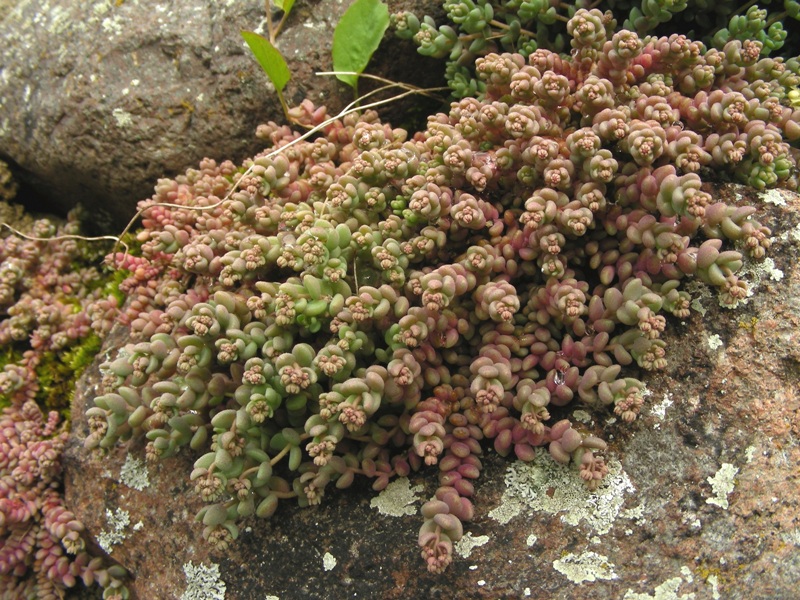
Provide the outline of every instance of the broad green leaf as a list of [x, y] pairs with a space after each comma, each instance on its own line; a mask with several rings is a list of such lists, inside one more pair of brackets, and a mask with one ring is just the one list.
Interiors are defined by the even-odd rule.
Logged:
[[295, 0], [273, 0], [274, 5], [288, 15], [293, 7]]
[[281, 93], [291, 76], [289, 69], [285, 60], [279, 51], [271, 44], [269, 40], [256, 33], [248, 31], [241, 31], [241, 35], [248, 45], [260, 65], [274, 85], [277, 91]]
[[[387, 6], [380, 0], [356, 0], [346, 11], [337, 25], [334, 34], [332, 55], [334, 70], [362, 73], [379, 44], [389, 24], [389, 12]], [[337, 78], [355, 88], [358, 78], [354, 75], [337, 75]]]

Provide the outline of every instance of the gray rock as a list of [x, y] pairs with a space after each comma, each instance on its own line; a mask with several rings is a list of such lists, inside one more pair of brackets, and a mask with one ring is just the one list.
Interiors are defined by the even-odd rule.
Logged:
[[[35, 0], [19, 0], [2, 5], [10, 10], [0, 24], [0, 157], [15, 165], [17, 176], [36, 194], [37, 204], [28, 208], [64, 213], [80, 201], [93, 214], [96, 228], [107, 233], [119, 231], [135, 212], [136, 201], [149, 197], [158, 178], [174, 176], [206, 157], [238, 161], [262, 149], [254, 134], [257, 124], [284, 118], [274, 90], [240, 37], [240, 29], [266, 31], [264, 0], [188, 0], [184, 2]], [[315, 77], [314, 72], [329, 69], [333, 29], [350, 2], [301, 0], [294, 8], [277, 42], [294, 76], [284, 92], [292, 105], [307, 97], [335, 112], [352, 97], [348, 88], [331, 77]], [[387, 73], [417, 56], [411, 44], [396, 44], [380, 72]], [[401, 2], [392, 2], [391, 10], [400, 10]]]
[[[177, 599], [190, 585], [185, 571], [217, 568], [228, 600], [273, 597], [283, 600], [345, 598], [387, 599], [440, 598], [627, 599], [767, 599], [796, 597], [800, 574], [799, 494], [800, 452], [800, 197], [771, 191], [772, 205], [740, 186], [725, 186], [714, 193], [727, 202], [744, 193], [742, 202], [760, 207], [759, 220], [773, 229], [774, 238], [768, 261], [745, 267], [755, 294], [735, 312], [720, 308], [712, 294], [695, 293], [700, 309], [683, 322], [671, 322], [666, 335], [669, 363], [663, 371], [643, 377], [650, 392], [646, 409], [630, 426], [572, 404], [566, 413], [610, 441], [612, 474], [596, 495], [585, 492], [575, 472], [560, 470], [546, 454], [529, 465], [486, 452], [483, 471], [476, 485], [476, 518], [466, 526], [467, 541], [444, 575], [427, 574], [416, 546], [420, 506], [438, 487], [435, 468], [411, 475], [411, 513], [392, 517], [371, 504], [375, 495], [366, 484], [327, 494], [321, 506], [304, 509], [283, 505], [271, 520], [248, 519], [238, 541], [224, 553], [211, 551], [201, 538], [201, 525], [191, 521], [200, 503], [188, 480], [193, 458], [188, 452], [148, 468], [148, 486], [137, 489], [136, 479], [120, 475], [125, 460], [143, 460], [143, 443], [117, 448], [101, 461], [81, 449], [88, 428], [83, 414], [99, 376], [96, 367], [88, 370], [75, 395], [72, 439], [65, 458], [67, 503], [95, 537], [110, 528], [106, 512], [128, 511], [130, 524], [110, 555], [131, 570], [134, 598]], [[107, 348], [119, 346], [125, 339], [108, 339]]]

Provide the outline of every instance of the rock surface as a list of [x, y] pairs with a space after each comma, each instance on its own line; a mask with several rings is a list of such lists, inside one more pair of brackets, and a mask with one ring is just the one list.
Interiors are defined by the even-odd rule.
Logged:
[[[116, 449], [100, 460], [81, 449], [87, 427], [83, 415], [99, 377], [96, 366], [87, 372], [75, 397], [73, 436], [66, 457], [66, 499], [87, 527], [133, 575], [131, 589], [137, 599], [175, 599], [203, 579], [225, 582], [225, 599], [276, 598], [282, 600], [344, 598], [407, 599], [418, 598], [649, 599], [767, 599], [796, 597], [800, 574], [800, 395], [800, 197], [772, 191], [768, 196], [743, 200], [760, 208], [759, 220], [773, 229], [774, 242], [767, 262], [754, 265], [747, 277], [756, 293], [737, 311], [722, 310], [711, 295], [696, 291], [700, 309], [684, 322], [672, 321], [667, 333], [669, 365], [664, 371], [643, 378], [650, 390], [649, 405], [631, 426], [610, 422], [607, 416], [569, 407], [568, 417], [585, 420], [610, 443], [613, 469], [606, 485], [594, 496], [585, 492], [576, 475], [556, 468], [547, 455], [528, 466], [487, 452], [484, 471], [476, 487], [476, 519], [468, 525], [462, 553], [441, 577], [426, 573], [416, 546], [419, 507], [437, 488], [434, 470], [411, 475], [409, 498], [370, 505], [375, 496], [366, 485], [327, 495], [322, 506], [304, 509], [284, 505], [270, 522], [249, 519], [237, 543], [226, 552], [210, 552], [192, 518], [200, 505], [187, 480], [194, 459], [188, 453], [147, 468], [147, 488], [141, 470], [131, 469], [133, 459], [143, 460], [142, 444]], [[746, 189], [732, 186], [719, 191], [727, 202]], [[128, 524], [116, 531], [112, 525], [127, 514]], [[382, 514], [393, 507], [401, 516]]]
[[[136, 201], [149, 197], [158, 178], [183, 172], [205, 157], [238, 161], [262, 149], [254, 134], [257, 124], [284, 117], [273, 88], [240, 37], [240, 29], [266, 32], [264, 0], [190, 0], [183, 2], [35, 0], [4, 2], [0, 35], [0, 157], [16, 165], [16, 174], [37, 196], [36, 206], [29, 202], [29, 210], [48, 210], [63, 214], [79, 201], [93, 213], [95, 227], [106, 234], [121, 230], [135, 212]], [[334, 26], [351, 2], [299, 0], [277, 42], [294, 76], [284, 91], [290, 104], [299, 104], [306, 96], [337, 111], [351, 98], [351, 91], [332, 77], [316, 77], [314, 72], [331, 68], [330, 55]], [[393, 41], [391, 49], [370, 66], [371, 71], [426, 86], [425, 77], [436, 79], [438, 69], [409, 70], [418, 56], [410, 42]], [[414, 6], [414, 2], [389, 2], [392, 11]]]

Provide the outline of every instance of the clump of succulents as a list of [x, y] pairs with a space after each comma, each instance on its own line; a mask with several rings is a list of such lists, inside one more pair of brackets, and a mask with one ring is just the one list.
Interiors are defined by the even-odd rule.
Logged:
[[61, 460], [68, 435], [66, 421], [60, 415], [69, 416], [69, 403], [75, 380], [99, 350], [99, 339], [92, 329], [87, 307], [95, 302], [108, 303], [104, 276], [97, 267], [100, 250], [78, 239], [79, 229], [77, 212], [73, 212], [64, 224], [47, 219], [34, 219], [24, 214], [20, 207], [0, 202], [0, 222], [6, 225], [0, 238], [0, 443], [0, 598], [16, 600], [22, 598], [60, 598], [81, 579], [88, 586], [96, 582], [105, 588], [104, 598], [126, 598], [127, 592], [122, 583], [126, 570], [90, 553], [84, 526], [65, 505], [62, 493]]
[[[392, 15], [391, 20], [396, 36], [413, 40], [421, 55], [438, 58], [447, 58], [446, 78], [455, 98], [483, 95], [486, 83], [473, 70], [476, 58], [490, 53], [515, 52], [527, 57], [538, 48], [562, 52], [569, 52], [571, 33], [566, 26], [579, 10], [601, 9], [603, 25], [612, 34], [618, 24], [640, 36], [653, 35], [685, 34], [721, 51], [727, 42], [734, 40], [759, 42], [761, 58], [779, 52], [788, 40], [790, 53], [797, 52], [797, 45], [787, 39], [789, 31], [783, 27], [786, 18], [793, 27], [800, 18], [800, 3], [795, 0], [786, 0], [783, 11], [770, 13], [749, 2], [741, 7], [733, 1], [711, 2], [704, 0], [658, 0], [590, 2], [584, 0], [568, 3], [545, 0], [510, 0], [499, 2], [484, 0], [444, 0], [443, 7], [449, 22], [440, 26], [428, 14], [421, 18], [408, 11]], [[794, 54], [783, 52], [784, 60]]]
[[[320, 504], [330, 487], [347, 488], [357, 476], [372, 478], [375, 491], [425, 465], [438, 467], [440, 487], [423, 509], [419, 541], [428, 570], [440, 573], [452, 559], [452, 547], [473, 515], [474, 484], [488, 443], [499, 453], [533, 461], [535, 447], [547, 446], [554, 460], [573, 466], [592, 490], [603, 480], [605, 442], [580, 426], [551, 416], [575, 401], [632, 423], [642, 410], [644, 385], [635, 374], [665, 367], [669, 352], [662, 335], [672, 317], [686, 318], [691, 299], [683, 284], [692, 277], [718, 289], [721, 304], [735, 307], [749, 292], [736, 274], [746, 258], [759, 260], [770, 247], [770, 231], [754, 219], [755, 207], [722, 204], [704, 190], [702, 175], [727, 172], [759, 189], [777, 184], [796, 189], [800, 111], [787, 105], [786, 90], [798, 83], [796, 67], [761, 55], [761, 42], [730, 41], [717, 51], [680, 36], [642, 39], [633, 31], [614, 31], [600, 11], [578, 10], [567, 25], [573, 51], [569, 58], [539, 48], [528, 55], [490, 53], [476, 62], [483, 96], [462, 98], [415, 135], [381, 122], [371, 110], [330, 120], [313, 140], [273, 123], [258, 128], [268, 148], [240, 166], [207, 160], [174, 180], [159, 180], [154, 196], [140, 205], [144, 215], [140, 253], [117, 252], [108, 260], [130, 274], [119, 287], [131, 300], [120, 312], [136, 338], [105, 364], [104, 388], [90, 410], [87, 448], [107, 449], [121, 441], [145, 437], [148, 461], [171, 456], [186, 446], [200, 454], [189, 476], [206, 505], [197, 516], [208, 542], [223, 550], [236, 539], [241, 518], [272, 516], [283, 499], [293, 499], [302, 506]], [[305, 102], [292, 117], [313, 127], [326, 121], [325, 110]]]

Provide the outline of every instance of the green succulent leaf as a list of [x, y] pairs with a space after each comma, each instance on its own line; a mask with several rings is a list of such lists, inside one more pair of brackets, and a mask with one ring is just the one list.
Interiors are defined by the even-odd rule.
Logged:
[[253, 53], [256, 59], [266, 74], [272, 82], [278, 92], [282, 92], [291, 77], [291, 73], [283, 56], [268, 39], [254, 32], [246, 31], [241, 31], [241, 35]]
[[273, 0], [274, 5], [288, 15], [292, 8], [294, 4], [295, 0]]
[[[390, 22], [388, 7], [380, 0], [356, 0], [346, 11], [337, 25], [334, 34], [332, 54], [334, 70], [362, 73], [379, 44]], [[355, 75], [337, 75], [338, 79], [355, 88], [359, 77]]]

